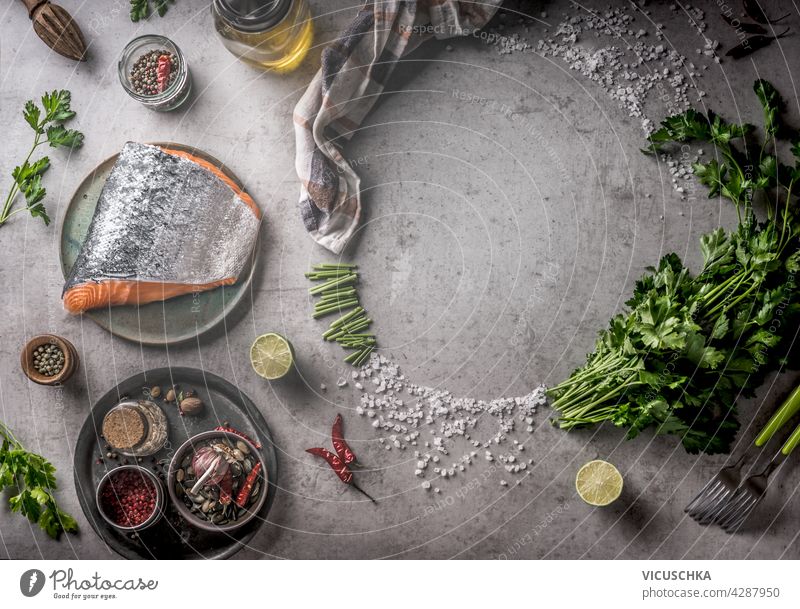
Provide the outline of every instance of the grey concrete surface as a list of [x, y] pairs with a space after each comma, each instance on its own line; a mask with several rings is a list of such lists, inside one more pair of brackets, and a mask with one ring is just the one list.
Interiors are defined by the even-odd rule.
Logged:
[[[91, 45], [91, 61], [78, 65], [49, 52], [33, 34], [21, 2], [6, 2], [0, 12], [0, 113], [3, 135], [0, 173], [4, 189], [31, 136], [20, 114], [23, 102], [53, 88], [70, 88], [86, 144], [70, 158], [56, 150], [46, 181], [51, 227], [21, 215], [1, 229], [0, 415], [30, 447], [58, 465], [60, 502], [79, 518], [82, 533], [54, 542], [9, 511], [5, 499], [0, 508], [0, 556], [12, 558], [114, 558], [81, 515], [72, 481], [71, 461], [76, 435], [94, 401], [117, 382], [144, 369], [169, 365], [205, 367], [237, 384], [258, 403], [275, 436], [280, 457], [280, 489], [268, 523], [239, 557], [332, 558], [798, 558], [799, 471], [795, 463], [782, 470], [753, 527], [738, 537], [699, 527], [684, 516], [681, 508], [726, 458], [689, 456], [670, 438], [624, 440], [620, 430], [605, 428], [566, 434], [549, 426], [547, 408], [538, 414], [533, 435], [520, 434], [536, 464], [518, 487], [509, 490], [482, 463], [441, 486], [440, 496], [420, 490], [409, 452], [384, 451], [367, 419], [356, 417], [357, 392], [336, 387], [341, 351], [319, 340], [323, 325], [310, 320], [304, 268], [329, 257], [306, 236], [296, 210], [298, 183], [293, 170], [292, 108], [318, 65], [319, 45], [298, 72], [284, 76], [261, 73], [235, 61], [214, 37], [205, 2], [178, 0], [165, 18], [130, 24], [125, 0], [104, 3], [60, 0], [82, 25]], [[363, 266], [363, 295], [385, 350], [417, 382], [480, 398], [524, 394], [539, 383], [553, 384], [564, 378], [593, 345], [595, 333], [622, 305], [643, 268], [673, 249], [697, 266], [699, 234], [735, 221], [732, 210], [702, 194], [684, 202], [672, 191], [665, 168], [640, 153], [641, 126], [584, 77], [532, 52], [501, 56], [477, 39], [430, 43], [399, 68], [390, 88], [345, 150], [363, 176], [367, 222], [345, 256]], [[194, 145], [227, 162], [266, 211], [260, 253], [262, 268], [246, 307], [228, 326], [196, 343], [172, 348], [145, 348], [115, 339], [91, 322], [61, 311], [58, 254], [59, 225], [72, 190], [99, 161], [118, 151], [126, 140], [172, 140]], [[191, 107], [173, 114], [152, 114], [127, 97], [117, 81], [116, 58], [127, 40], [142, 32], [166, 33], [187, 53], [197, 93]], [[706, 106], [756, 122], [761, 118], [750, 87], [757, 74], [774, 82], [787, 98], [789, 120], [799, 125], [796, 85], [800, 40], [796, 34], [746, 60], [710, 65], [703, 79]], [[60, 391], [28, 383], [19, 369], [19, 352], [28, 336], [53, 331], [72, 339], [82, 356], [81, 373]], [[370, 469], [359, 480], [380, 498], [377, 506], [364, 502], [311, 460], [302, 449], [324, 442], [335, 412], [342, 412], [357, 452]], [[269, 385], [252, 374], [246, 353], [255, 335], [272, 330], [283, 333], [294, 342], [304, 382]], [[616, 463], [625, 476], [625, 496], [610, 508], [593, 510], [577, 499], [573, 481], [578, 466], [597, 456]], [[740, 451], [799, 377], [789, 372], [765, 385], [757, 399], [741, 403]], [[703, 39], [663, 3], [652, 3], [653, 20], [663, 23], [668, 43], [691, 58]], [[320, 46], [353, 16], [358, 1], [312, 1]], [[733, 45], [713, 0], [703, 0], [711, 38]], [[528, 3], [555, 24], [567, 2]], [[548, 26], [539, 22], [523, 33], [534, 42]], [[792, 12], [791, 27], [800, 28], [800, 17], [790, 2], [779, 2]], [[664, 114], [656, 98], [647, 105], [654, 119]], [[494, 103], [466, 102], [458, 92]]]

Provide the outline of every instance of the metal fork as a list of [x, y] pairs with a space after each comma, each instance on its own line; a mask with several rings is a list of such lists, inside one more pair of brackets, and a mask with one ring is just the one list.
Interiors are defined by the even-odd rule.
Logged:
[[724, 467], [712, 478], [686, 507], [684, 511], [701, 524], [707, 524], [712, 521], [714, 516], [725, 504], [729, 497], [735, 493], [741, 481], [741, 469], [748, 455], [742, 455], [734, 464]]
[[736, 532], [754, 510], [766, 494], [769, 477], [786, 459], [789, 455], [800, 442], [800, 425], [798, 425], [779, 451], [761, 473], [748, 477], [730, 500], [729, 505], [719, 513], [715, 520], [726, 532], [731, 533]]
[[765, 496], [768, 484], [769, 477], [783, 462], [783, 453], [779, 452], [762, 472], [748, 477], [736, 491], [727, 504], [713, 520], [728, 533], [736, 532]]
[[[720, 470], [685, 508], [685, 512], [703, 526], [715, 522], [721, 526], [728, 532], [735, 532], [744, 522], [765, 495], [769, 477], [800, 442], [800, 425], [798, 425], [781, 449], [762, 473], [750, 476], [741, 484], [741, 469], [747, 454], [739, 458], [737, 462]], [[766, 444], [783, 425], [800, 410], [800, 387], [797, 387], [770, 419], [756, 439], [755, 446], [760, 447]]]

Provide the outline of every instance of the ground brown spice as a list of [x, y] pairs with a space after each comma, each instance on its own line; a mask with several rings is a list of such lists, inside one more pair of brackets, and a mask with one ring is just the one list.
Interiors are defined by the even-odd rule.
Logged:
[[137, 445], [144, 439], [145, 433], [145, 425], [142, 416], [136, 411], [131, 408], [126, 408], [122, 407], [110, 412], [105, 418], [103, 424], [103, 435], [108, 444], [117, 449], [130, 449]]

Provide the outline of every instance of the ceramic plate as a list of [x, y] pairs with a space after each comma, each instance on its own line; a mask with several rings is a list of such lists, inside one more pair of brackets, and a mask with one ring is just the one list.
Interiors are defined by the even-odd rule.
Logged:
[[[254, 256], [249, 267], [243, 272], [241, 280], [231, 286], [224, 286], [210, 291], [185, 295], [164, 301], [137, 306], [120, 306], [88, 311], [85, 315], [116, 336], [146, 345], [170, 345], [194, 339], [222, 322], [247, 293], [256, 265]], [[62, 225], [60, 247], [60, 260], [63, 275], [66, 279], [77, 257], [85, 238], [103, 187], [119, 154], [105, 160], [83, 180], [70, 201]], [[228, 168], [211, 156], [199, 150], [180, 144], [159, 142], [155, 144], [189, 152], [217, 166], [241, 188], [241, 182]], [[254, 252], [258, 251], [257, 243]]]
[[[128, 559], [216, 559], [229, 557], [246, 545], [263, 525], [274, 500], [278, 473], [276, 453], [269, 428], [253, 402], [236, 387], [221, 377], [199, 369], [174, 367], [155, 369], [130, 377], [106, 393], [93, 407], [79, 434], [74, 456], [74, 482], [80, 505], [91, 526], [111, 549]], [[176, 405], [167, 403], [162, 399], [154, 400], [166, 414], [169, 426], [168, 442], [160, 451], [151, 457], [143, 457], [139, 465], [165, 477], [173, 452], [190, 437], [226, 423], [262, 444], [261, 455], [266, 463], [267, 498], [257, 516], [241, 528], [232, 532], [206, 532], [189, 525], [172, 505], [165, 487], [166, 505], [165, 515], [159, 522], [135, 536], [121, 532], [107, 523], [98, 512], [94, 492], [105, 473], [123, 463], [126, 458], [108, 459], [105, 453], [105, 443], [100, 436], [104, 415], [125, 397], [142, 398], [144, 389], [157, 385], [164, 390], [171, 385], [177, 385], [182, 389], [193, 389], [206, 406], [201, 416], [180, 416]], [[136, 463], [136, 458], [128, 458], [128, 463]]]

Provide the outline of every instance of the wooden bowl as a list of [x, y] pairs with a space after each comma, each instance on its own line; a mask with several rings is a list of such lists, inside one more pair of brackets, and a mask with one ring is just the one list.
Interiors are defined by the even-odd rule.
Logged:
[[[69, 379], [78, 368], [79, 360], [77, 351], [71, 342], [59, 336], [44, 333], [29, 340], [22, 351], [20, 360], [22, 369], [26, 376], [35, 383], [48, 386], [60, 385]], [[62, 369], [58, 374], [51, 376], [44, 375], [35, 370], [33, 366], [33, 353], [39, 346], [54, 345], [60, 348], [64, 355], [64, 364]]]

